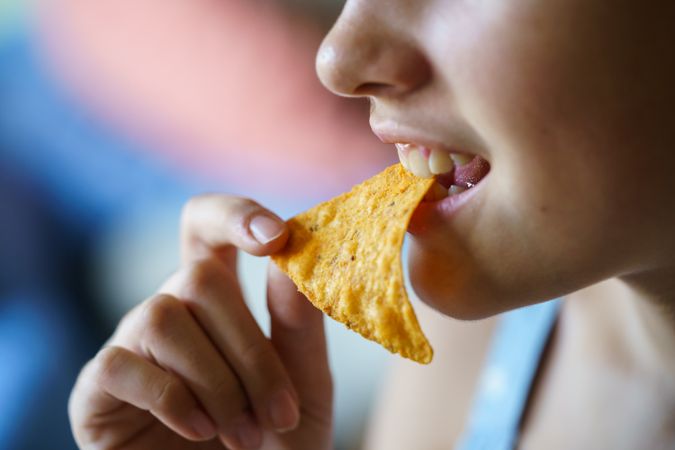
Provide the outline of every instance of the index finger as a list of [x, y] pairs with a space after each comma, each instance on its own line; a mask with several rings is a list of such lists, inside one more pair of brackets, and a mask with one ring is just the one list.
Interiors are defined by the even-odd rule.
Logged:
[[265, 256], [280, 250], [285, 244], [288, 237], [288, 230], [285, 222], [276, 215], [253, 200], [229, 195], [210, 194], [195, 197], [186, 204], [183, 210], [181, 222], [181, 254], [184, 263], [189, 263], [216, 255], [233, 267], [236, 257], [237, 248], [256, 256]]

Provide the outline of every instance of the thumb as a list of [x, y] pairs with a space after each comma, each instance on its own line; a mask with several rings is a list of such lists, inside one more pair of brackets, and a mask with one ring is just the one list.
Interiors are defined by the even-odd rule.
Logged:
[[332, 416], [332, 402], [333, 392], [332, 379], [329, 366], [322, 312], [316, 308], [299, 292], [294, 284], [274, 263], [270, 263], [268, 274], [268, 287], [267, 298], [271, 321], [271, 340], [287, 370], [298, 393], [303, 419], [317, 420], [317, 425], [330, 427]]

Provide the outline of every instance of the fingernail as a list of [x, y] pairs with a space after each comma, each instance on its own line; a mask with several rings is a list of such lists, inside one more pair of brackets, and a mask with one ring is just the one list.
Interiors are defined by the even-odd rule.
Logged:
[[196, 409], [192, 414], [191, 419], [192, 428], [196, 432], [198, 436], [207, 439], [213, 438], [216, 434], [217, 430], [215, 426], [209, 418], [202, 412]]
[[269, 413], [270, 419], [274, 427], [278, 431], [287, 431], [293, 429], [298, 425], [299, 417], [299, 411], [293, 398], [287, 390], [283, 390], [275, 395], [272, 399], [269, 406]]
[[258, 448], [262, 442], [262, 433], [259, 426], [247, 415], [237, 424], [237, 437], [241, 445], [247, 448]]
[[262, 244], [266, 244], [279, 237], [284, 232], [284, 227], [282, 223], [266, 215], [256, 215], [251, 221], [249, 226], [250, 231], [257, 241]]

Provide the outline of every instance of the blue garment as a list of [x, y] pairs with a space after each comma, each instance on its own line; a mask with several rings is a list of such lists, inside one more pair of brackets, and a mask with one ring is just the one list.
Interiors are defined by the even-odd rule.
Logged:
[[508, 312], [504, 315], [496, 331], [479, 383], [467, 428], [456, 450], [511, 450], [517, 446], [520, 426], [533, 382], [540, 365], [540, 361], [557, 317], [560, 300], [555, 300]]

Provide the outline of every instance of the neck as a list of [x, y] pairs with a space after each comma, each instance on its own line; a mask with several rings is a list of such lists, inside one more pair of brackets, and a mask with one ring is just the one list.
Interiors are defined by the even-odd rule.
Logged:
[[675, 371], [675, 354], [672, 350], [675, 346], [675, 281], [675, 274], [671, 273], [656, 277], [656, 274], [611, 279], [572, 294], [566, 303], [564, 314], [573, 320], [567, 322], [575, 331], [574, 335], [586, 342], [590, 351], [597, 352], [597, 356], [602, 358], [609, 357], [609, 364], [617, 364], [646, 375], [671, 378]]

